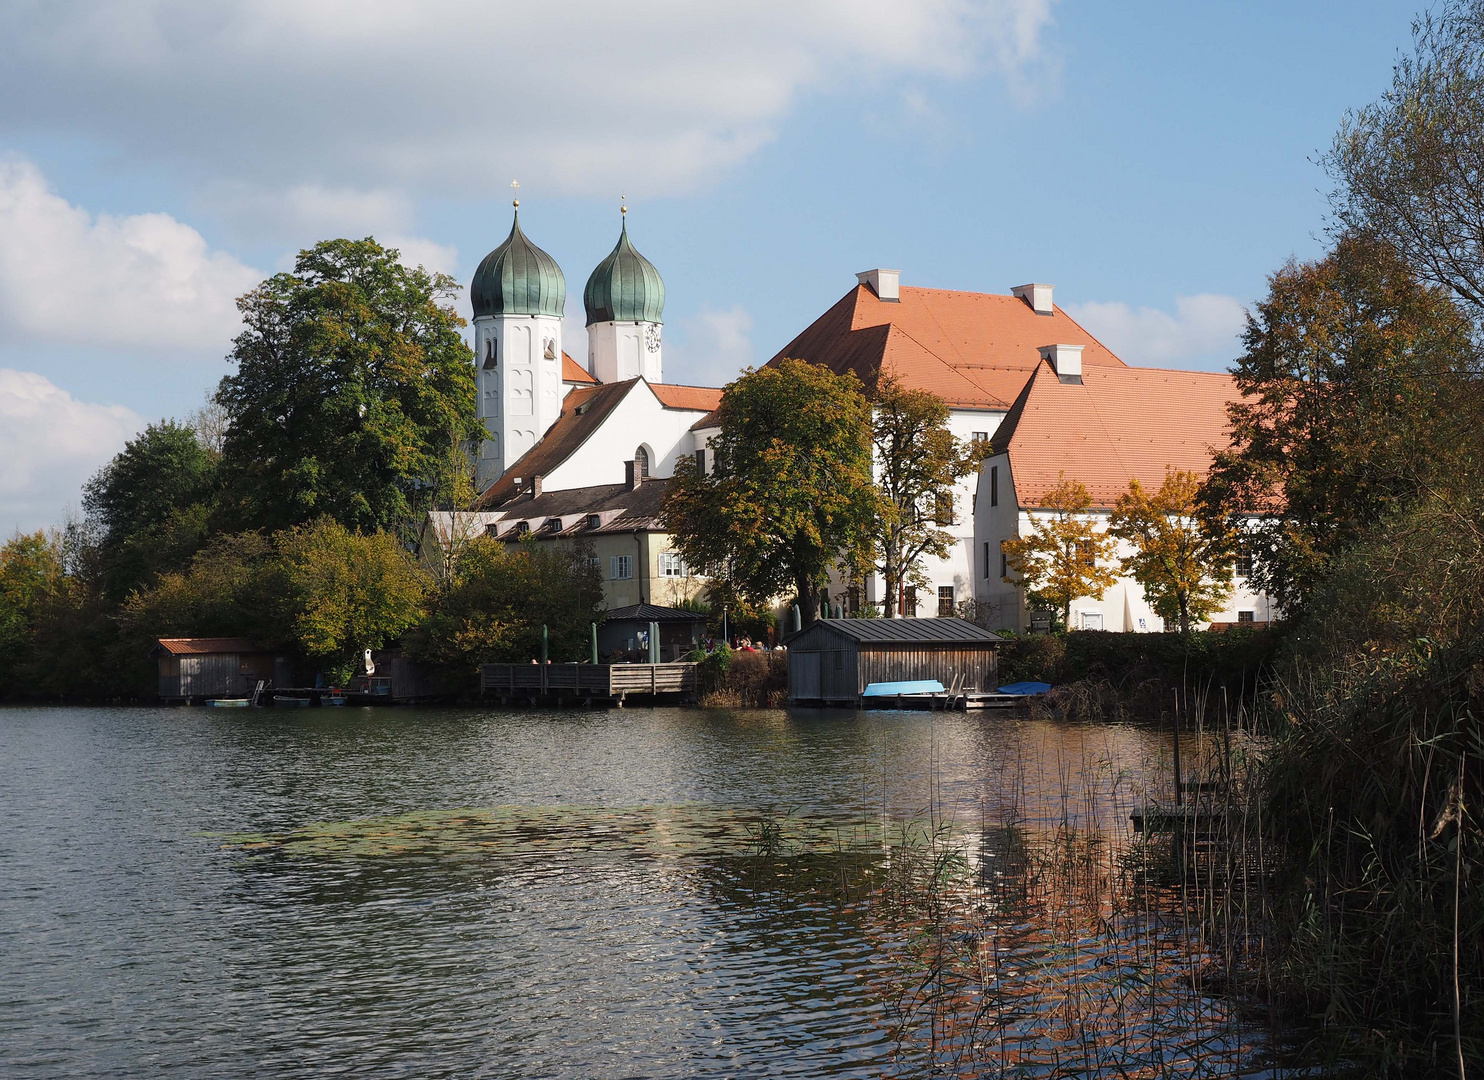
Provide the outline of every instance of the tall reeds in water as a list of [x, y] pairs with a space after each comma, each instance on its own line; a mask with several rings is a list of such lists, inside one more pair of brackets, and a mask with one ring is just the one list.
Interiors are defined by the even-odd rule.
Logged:
[[[840, 894], [885, 960], [871, 975], [902, 1061], [936, 1076], [1212, 1077], [1246, 1075], [1272, 1065], [1278, 1044], [1249, 995], [1261, 982], [1267, 914], [1265, 851], [1251, 776], [1253, 741], [1242, 710], [1225, 710], [1217, 733], [1208, 732], [1204, 707], [1191, 710], [1186, 761], [1203, 779], [1193, 797], [1196, 810], [1174, 833], [1138, 835], [1129, 818], [1162, 792], [1144, 789], [1112, 754], [1059, 763], [1052, 796], [1026, 779], [1024, 761], [1013, 767], [1004, 790], [972, 822], [947, 817], [936, 794], [918, 817], [892, 825], [869, 887]], [[1169, 777], [1166, 759], [1143, 771]]]

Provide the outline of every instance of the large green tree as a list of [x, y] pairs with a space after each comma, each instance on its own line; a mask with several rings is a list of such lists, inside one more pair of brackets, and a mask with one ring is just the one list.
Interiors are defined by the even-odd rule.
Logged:
[[598, 565], [590, 544], [562, 545], [529, 540], [513, 546], [487, 536], [469, 540], [451, 575], [428, 600], [428, 614], [409, 641], [417, 658], [438, 666], [455, 681], [472, 679], [479, 664], [497, 661], [522, 662], [539, 657], [542, 625], [548, 627], [548, 655], [552, 660], [565, 661], [589, 657], [591, 624], [603, 621], [603, 589]]
[[280, 573], [294, 639], [307, 656], [323, 662], [345, 677], [357, 667], [364, 649], [379, 649], [419, 621], [427, 583], [423, 573], [391, 532], [361, 534], [350, 531], [332, 518], [324, 517], [304, 526], [281, 532], [275, 538]]
[[1219, 533], [1223, 527], [1244, 529], [1255, 553], [1253, 581], [1292, 615], [1325, 576], [1330, 563], [1384, 512], [1410, 500], [1470, 451], [1473, 439], [1460, 439], [1453, 425], [1474, 353], [1469, 323], [1442, 289], [1421, 284], [1392, 246], [1367, 234], [1345, 234], [1325, 258], [1309, 263], [1290, 262], [1270, 278], [1270, 293], [1249, 316], [1234, 374], [1243, 398], [1231, 407], [1232, 444], [1217, 456], [1201, 496], [1204, 512]]
[[876, 502], [871, 475], [871, 411], [858, 380], [803, 361], [787, 359], [778, 364], [747, 372], [725, 388], [716, 419], [721, 433], [711, 441], [715, 469], [705, 474], [682, 461], [667, 497], [662, 517], [676, 547], [690, 565], [711, 568], [733, 591], [760, 606], [792, 592], [809, 623], [817, 616], [817, 588], [844, 553], [865, 550]]
[[33, 650], [34, 619], [42, 605], [67, 588], [61, 537], [39, 531], [29, 534], [16, 534], [0, 548], [0, 689], [0, 693], [14, 690], [14, 680]]
[[906, 388], [888, 378], [879, 384], [873, 399], [872, 437], [877, 508], [871, 520], [870, 551], [875, 570], [883, 575], [885, 588], [883, 615], [889, 618], [899, 614], [898, 601], [903, 585], [926, 585], [919, 566], [924, 557], [947, 557], [957, 541], [955, 534], [944, 527], [954, 522], [957, 482], [976, 469], [988, 444], [978, 446], [957, 440], [948, 429], [949, 408], [939, 397], [925, 391]]
[[274, 648], [292, 645], [291, 610], [278, 566], [275, 540], [256, 531], [213, 536], [183, 569], [162, 573], [154, 587], [131, 595], [120, 608], [118, 622], [131, 647], [143, 652], [154, 638], [184, 636], [244, 636]]
[[202, 447], [194, 429], [167, 420], [147, 427], [89, 481], [84, 490], [83, 503], [100, 549], [102, 587], [109, 598], [122, 599], [133, 589], [147, 583], [155, 573], [183, 566], [204, 539], [215, 473], [215, 455]]
[[464, 323], [450, 304], [458, 286], [449, 277], [403, 266], [396, 252], [368, 239], [325, 241], [299, 254], [293, 272], [275, 275], [238, 301], [246, 327], [230, 354], [238, 371], [223, 379], [216, 396], [228, 419], [222, 446], [223, 495], [230, 524], [276, 530], [328, 515], [350, 528], [366, 531], [401, 527], [429, 493], [445, 485], [451, 449], [465, 447], [480, 437], [472, 355], [459, 333]]

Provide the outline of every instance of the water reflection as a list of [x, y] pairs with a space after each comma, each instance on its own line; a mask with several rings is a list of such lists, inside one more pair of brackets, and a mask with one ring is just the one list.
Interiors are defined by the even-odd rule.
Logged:
[[235, 1072], [304, 1077], [337, 1068], [431, 1076], [644, 1075], [1056, 1075], [1153, 1075], [1159, 1061], [1187, 1075], [1197, 1053], [1215, 1075], [1240, 1055], [1211, 1052], [1250, 1040], [1216, 998], [1191, 991], [1190, 936], [1167, 889], [1134, 887], [1127, 808], [1166, 778], [1163, 735], [1135, 727], [1080, 727], [953, 715], [626, 710], [621, 713], [370, 712], [224, 718], [207, 710], [16, 710], [0, 713], [0, 809], [21, 826], [0, 845], [0, 972], [11, 991], [0, 1003], [0, 1073], [17, 1076]]

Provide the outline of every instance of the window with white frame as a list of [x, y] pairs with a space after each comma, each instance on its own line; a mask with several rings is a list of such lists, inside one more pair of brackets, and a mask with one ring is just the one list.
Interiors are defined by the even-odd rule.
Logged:
[[659, 573], [660, 577], [674, 578], [687, 577], [691, 575], [680, 554], [673, 552], [664, 552], [659, 555], [658, 560]]
[[1244, 539], [1238, 542], [1236, 549], [1234, 564], [1234, 572], [1237, 577], [1244, 578], [1251, 578], [1254, 568], [1254, 549], [1252, 541]]
[[610, 575], [612, 580], [628, 580], [632, 578], [632, 556], [626, 555], [616, 555], [610, 557]]

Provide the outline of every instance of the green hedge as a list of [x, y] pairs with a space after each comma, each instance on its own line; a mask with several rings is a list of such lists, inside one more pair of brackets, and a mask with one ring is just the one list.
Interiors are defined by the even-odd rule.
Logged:
[[1197, 631], [1185, 637], [1177, 633], [1123, 633], [1099, 631], [1074, 631], [1062, 634], [1014, 636], [999, 649], [999, 679], [1002, 684], [1020, 681], [1041, 681], [1057, 686], [1082, 681], [1096, 681], [1131, 690], [1155, 682], [1171, 687], [1224, 689], [1234, 697], [1254, 691], [1259, 674], [1271, 666], [1282, 638], [1282, 628], [1232, 629], [1223, 632]]

